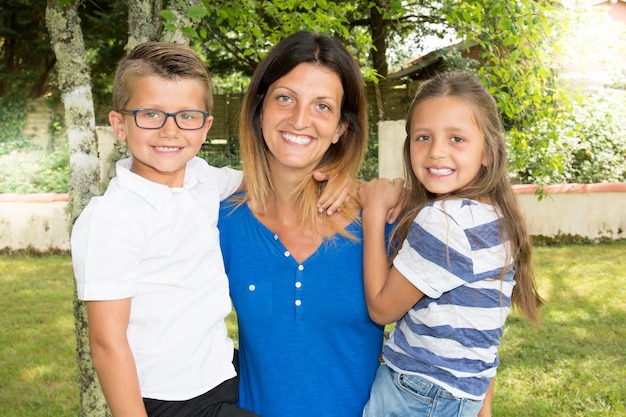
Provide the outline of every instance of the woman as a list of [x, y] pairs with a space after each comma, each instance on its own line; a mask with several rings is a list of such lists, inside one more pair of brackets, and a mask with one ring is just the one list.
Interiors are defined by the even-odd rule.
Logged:
[[340, 42], [331, 36], [299, 32], [283, 40], [267, 55], [254, 74], [243, 104], [240, 126], [240, 146], [247, 191], [234, 200], [223, 204], [219, 223], [224, 260], [239, 324], [240, 376], [240, 405], [265, 417], [301, 416], [360, 417], [379, 363], [384, 328], [369, 319], [363, 295], [361, 231], [358, 200], [355, 193], [344, 205], [341, 212], [326, 217], [314, 208], [323, 186], [311, 177], [316, 170], [331, 178], [344, 175], [354, 178], [360, 169], [367, 144], [367, 116], [364, 86], [358, 65]]

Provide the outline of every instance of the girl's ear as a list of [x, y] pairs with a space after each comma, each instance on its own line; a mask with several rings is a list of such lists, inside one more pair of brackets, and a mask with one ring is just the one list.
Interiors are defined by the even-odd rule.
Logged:
[[481, 165], [486, 168], [487, 168], [491, 165], [492, 161], [490, 154], [488, 151], [486, 144], [483, 146], [483, 150], [482, 153], [483, 153], [481, 161]]
[[111, 126], [118, 141], [125, 141], [127, 138], [126, 130], [124, 124], [124, 119], [121, 113], [112, 110], [109, 114], [109, 121]]
[[339, 139], [345, 132], [347, 130], [348, 124], [347, 122], [343, 122], [338, 125], [335, 135], [333, 137], [332, 143], [335, 144], [337, 143]]

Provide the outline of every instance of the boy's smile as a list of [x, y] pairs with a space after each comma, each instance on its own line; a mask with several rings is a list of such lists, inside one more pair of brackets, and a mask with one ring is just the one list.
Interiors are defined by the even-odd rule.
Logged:
[[[133, 159], [131, 171], [151, 181], [173, 187], [182, 187], [187, 162], [196, 156], [205, 140], [213, 119], [209, 115], [203, 128], [195, 130], [185, 130], [178, 127], [174, 117], [167, 117], [164, 126], [158, 129], [146, 129], [138, 127], [132, 114], [111, 112], [109, 118], [118, 140], [126, 140]], [[205, 110], [204, 87], [201, 82], [191, 79], [168, 80], [157, 76], [140, 77], [134, 82], [132, 95], [126, 106], [128, 110], [147, 108], [161, 110], [172, 113], [182, 110]]]

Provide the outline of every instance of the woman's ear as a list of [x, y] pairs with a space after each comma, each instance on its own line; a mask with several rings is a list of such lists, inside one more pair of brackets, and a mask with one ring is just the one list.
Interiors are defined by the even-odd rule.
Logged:
[[338, 126], [335, 134], [333, 137], [332, 143], [335, 144], [337, 143], [339, 139], [345, 132], [347, 130], [348, 124], [347, 122], [341, 122]]
[[125, 128], [124, 123], [123, 115], [120, 113], [112, 110], [109, 114], [109, 121], [111, 126], [118, 141], [125, 141], [127, 137]]

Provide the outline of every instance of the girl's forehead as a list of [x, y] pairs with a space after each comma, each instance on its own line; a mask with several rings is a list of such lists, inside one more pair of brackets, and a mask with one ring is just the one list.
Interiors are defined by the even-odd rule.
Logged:
[[440, 96], [428, 98], [418, 103], [414, 108], [409, 121], [412, 125], [416, 123], [427, 124], [447, 122], [451, 124], [466, 124], [470, 123], [477, 126], [480, 126], [477, 108], [469, 100], [454, 96]]

